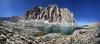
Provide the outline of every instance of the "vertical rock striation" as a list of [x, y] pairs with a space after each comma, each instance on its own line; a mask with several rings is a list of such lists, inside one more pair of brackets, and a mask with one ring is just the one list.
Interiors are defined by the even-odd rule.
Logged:
[[32, 20], [37, 20], [46, 21], [50, 23], [53, 22], [66, 23], [69, 25], [75, 25], [75, 19], [73, 17], [73, 13], [72, 13], [66, 8], [60, 8], [56, 5], [53, 5], [51, 4], [46, 7], [37, 6], [32, 10], [27, 11], [25, 15], [26, 15], [25, 18], [25, 20], [34, 19]]

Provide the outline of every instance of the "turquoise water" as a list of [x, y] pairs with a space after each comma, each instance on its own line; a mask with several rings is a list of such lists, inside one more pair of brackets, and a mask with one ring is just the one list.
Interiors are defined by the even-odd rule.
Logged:
[[74, 29], [74, 27], [66, 26], [54, 25], [49, 26], [41, 27], [38, 29], [44, 32], [51, 33], [61, 33], [69, 35], [73, 33]]

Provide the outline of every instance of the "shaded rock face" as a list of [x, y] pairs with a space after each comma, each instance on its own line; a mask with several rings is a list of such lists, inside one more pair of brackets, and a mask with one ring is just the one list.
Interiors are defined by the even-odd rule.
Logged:
[[66, 8], [60, 8], [56, 5], [49, 5], [46, 7], [42, 7], [38, 6], [36, 7], [32, 10], [27, 11], [26, 14], [26, 18], [24, 19], [28, 20], [31, 19], [35, 20], [39, 20], [51, 22], [58, 22], [63, 23], [61, 22], [66, 23], [70, 25], [74, 25], [75, 23], [75, 21], [73, 17], [73, 13], [72, 13]]

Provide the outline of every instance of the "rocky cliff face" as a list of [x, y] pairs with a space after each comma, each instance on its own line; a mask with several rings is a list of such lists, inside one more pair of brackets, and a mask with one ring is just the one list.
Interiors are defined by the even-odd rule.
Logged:
[[25, 21], [26, 20], [32, 19], [38, 21], [36, 20], [40, 20], [45, 21], [50, 23], [53, 22], [63, 23], [67, 23], [69, 25], [74, 25], [75, 24], [75, 20], [73, 16], [73, 12], [72, 14], [67, 8], [60, 8], [56, 5], [48, 5], [47, 7], [43, 7], [39, 6], [36, 7], [32, 10], [27, 11], [25, 15], [26, 15]]

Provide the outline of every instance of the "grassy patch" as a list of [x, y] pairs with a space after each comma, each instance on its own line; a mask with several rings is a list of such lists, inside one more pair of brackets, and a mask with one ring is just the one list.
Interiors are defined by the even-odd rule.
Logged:
[[43, 36], [49, 33], [43, 32], [37, 32], [33, 34], [35, 35], [34, 36], [38, 37], [39, 36]]

